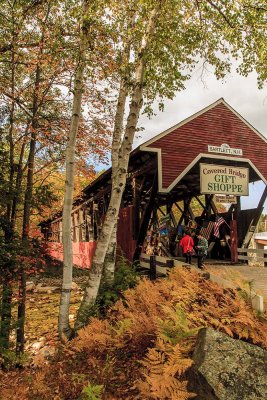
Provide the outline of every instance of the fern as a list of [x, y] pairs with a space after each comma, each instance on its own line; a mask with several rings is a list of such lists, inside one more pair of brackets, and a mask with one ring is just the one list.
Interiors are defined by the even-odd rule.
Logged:
[[186, 313], [182, 307], [178, 305], [173, 307], [162, 306], [165, 316], [164, 320], [160, 319], [159, 318], [158, 323], [160, 334], [165, 340], [175, 344], [188, 337], [196, 335], [199, 329], [200, 328], [189, 328], [189, 325]]
[[187, 391], [187, 382], [183, 379], [183, 375], [192, 364], [192, 360], [184, 357], [179, 344], [173, 347], [168, 342], [164, 342], [162, 339], [158, 339], [155, 348], [149, 349], [147, 354], [144, 360], [139, 362], [145, 367], [143, 371], [143, 379], [136, 383], [143, 397], [154, 399], [175, 399], [186, 400], [196, 395]]
[[[231, 289], [226, 290], [212, 282], [204, 280], [196, 273], [174, 267], [167, 278], [153, 282], [143, 279], [136, 287], [125, 291], [122, 298], [108, 311], [105, 321], [93, 318], [88, 326], [80, 331], [73, 341], [64, 346], [51, 364], [42, 368], [42, 374], [31, 370], [32, 380], [24, 384], [11, 378], [8, 382], [14, 394], [18, 386], [23, 385], [28, 396], [13, 397], [12, 400], [21, 399], [33, 400], [66, 399], [76, 400], [88, 395], [109, 400], [157, 399], [166, 400], [189, 399], [194, 395], [187, 391], [187, 371], [192, 362], [190, 358], [195, 344], [197, 331], [200, 327], [209, 326], [235, 337], [267, 348], [267, 325], [264, 319], [260, 320], [237, 292]], [[85, 386], [88, 381], [97, 382], [102, 388], [101, 392], [92, 384]], [[6, 391], [4, 398], [9, 398]]]
[[103, 385], [94, 385], [89, 382], [83, 389], [82, 394], [80, 398], [80, 400], [100, 400], [102, 399]]

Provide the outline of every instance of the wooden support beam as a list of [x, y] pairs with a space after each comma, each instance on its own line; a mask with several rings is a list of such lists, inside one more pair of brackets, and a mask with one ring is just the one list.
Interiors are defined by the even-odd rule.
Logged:
[[174, 202], [175, 205], [182, 214], [183, 212], [183, 211], [179, 205], [179, 204], [176, 203], [178, 202]]
[[238, 262], [238, 250], [237, 252], [238, 245], [237, 228], [237, 224], [236, 220], [231, 220], [230, 223], [230, 238], [231, 246], [230, 244], [231, 252], [231, 259], [232, 263], [234, 263]]
[[158, 188], [158, 177], [157, 173], [155, 173], [152, 186], [150, 193], [150, 196], [143, 214], [136, 245], [136, 249], [135, 250], [133, 259], [134, 261], [139, 260], [142, 248], [141, 247], [144, 241], [147, 231], [152, 211], [154, 206], [155, 198]]
[[209, 219], [211, 215], [211, 203], [212, 199], [211, 195], [209, 195], [205, 194], [205, 198], [206, 210], [206, 218]]
[[206, 210], [207, 211], [205, 204], [201, 201], [197, 195], [192, 196], [197, 200], [200, 205], [202, 206], [203, 210]]
[[173, 224], [174, 227], [177, 227], [177, 222], [174, 215], [172, 211], [170, 211], [170, 214], [169, 212], [171, 219], [171, 220]]
[[171, 212], [172, 207], [173, 203], [174, 202], [170, 200], [170, 201], [167, 202], [166, 208], [167, 214], [170, 214]]
[[[189, 219], [187, 213], [191, 214], [190, 213], [189, 208], [190, 207], [190, 203], [192, 199], [192, 197], [188, 197], [187, 199], [184, 199], [184, 210], [179, 220], [178, 225], [182, 225], [181, 224], [184, 219], [184, 224], [187, 225]], [[192, 210], [191, 211], [192, 213]], [[190, 216], [191, 218], [191, 215]]]
[[190, 216], [190, 217], [193, 221], [194, 217], [194, 214], [191, 207], [190, 206], [189, 204], [188, 208], [188, 212]]
[[201, 219], [203, 219], [205, 216], [206, 218], [210, 216], [211, 205], [211, 201], [213, 200], [214, 195], [205, 195], [205, 203], [206, 203], [202, 213], [201, 215]]
[[210, 201], [210, 205], [212, 210], [214, 214], [218, 214], [218, 210], [214, 202], [213, 197]]
[[132, 184], [133, 182], [133, 220], [132, 233], [132, 237], [135, 241], [138, 237], [138, 235], [140, 227], [140, 207], [141, 193], [143, 189], [145, 181], [145, 177], [144, 176], [140, 183], [138, 182], [137, 177], [133, 177]]
[[161, 209], [161, 207], [159, 207], [158, 210], [163, 216], [167, 216], [166, 215]]

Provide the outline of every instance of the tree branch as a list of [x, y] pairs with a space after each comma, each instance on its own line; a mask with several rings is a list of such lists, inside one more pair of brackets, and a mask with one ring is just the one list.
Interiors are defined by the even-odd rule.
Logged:
[[212, 7], [216, 9], [223, 18], [228, 25], [232, 28], [236, 27], [233, 25], [229, 19], [219, 7], [215, 4], [214, 4], [212, 0], [207, 0], [207, 1]]

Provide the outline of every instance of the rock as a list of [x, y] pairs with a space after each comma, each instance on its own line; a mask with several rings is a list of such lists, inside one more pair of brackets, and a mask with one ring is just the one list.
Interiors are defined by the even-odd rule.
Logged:
[[36, 287], [33, 281], [30, 281], [26, 282], [26, 292], [30, 292], [35, 290], [36, 288]]
[[44, 345], [44, 342], [38, 342], [40, 341], [32, 343], [31, 348], [32, 350], [37, 351], [41, 349]]
[[205, 280], [210, 280], [210, 273], [207, 271], [205, 271], [201, 273], [201, 277]]
[[72, 290], [76, 291], [80, 290], [79, 286], [74, 282], [72, 282]]
[[41, 286], [37, 285], [35, 289], [35, 292], [40, 293], [44, 293], [49, 294], [54, 293], [60, 289], [56, 287], [45, 286]]
[[225, 334], [216, 331], [210, 328], [203, 328], [199, 332], [195, 350], [193, 356], [194, 364], [190, 381], [190, 390], [194, 391], [200, 395], [205, 400], [267, 400], [267, 351], [259, 347], [239, 340], [233, 339]]
[[43, 347], [40, 351], [40, 356], [41, 354], [44, 358], [45, 359], [51, 359], [55, 353], [55, 347], [50, 346], [47, 346]]

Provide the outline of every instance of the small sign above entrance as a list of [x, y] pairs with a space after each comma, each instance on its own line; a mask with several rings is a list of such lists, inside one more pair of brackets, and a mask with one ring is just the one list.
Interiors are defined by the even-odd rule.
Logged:
[[242, 149], [232, 148], [228, 145], [229, 144], [224, 143], [220, 146], [218, 146], [208, 145], [208, 152], [224, 154], [227, 154], [241, 156], [243, 155], [243, 153]]
[[234, 195], [217, 195], [216, 194], [215, 199], [217, 203], [230, 204], [237, 204], [237, 197]]
[[239, 196], [249, 196], [249, 190], [248, 186], [249, 180], [249, 172], [248, 168], [239, 167], [233, 166], [217, 165], [211, 164], [204, 164], [200, 163], [200, 190], [202, 194], [223, 194]]

